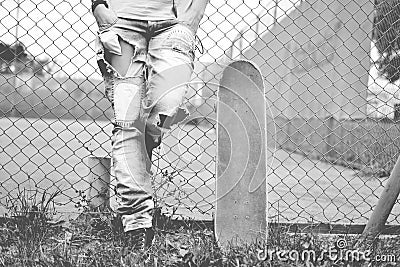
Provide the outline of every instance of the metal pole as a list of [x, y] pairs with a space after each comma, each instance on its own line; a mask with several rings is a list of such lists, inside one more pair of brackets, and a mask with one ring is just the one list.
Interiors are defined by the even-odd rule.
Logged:
[[[17, 54], [15, 50], [13, 61], [14, 68], [13, 73], [14, 71], [14, 77], [13, 82], [14, 90], [13, 95], [15, 96], [11, 99], [13, 99], [13, 103], [12, 113], [11, 115], [16, 117], [18, 116], [18, 112], [16, 108], [17, 102], [16, 92], [17, 86]], [[19, 26], [20, 20], [19, 22], [20, 8], [20, 0], [17, 0], [16, 18], [17, 24], [16, 23], [15, 38], [15, 44], [16, 46], [19, 42]]]
[[360, 246], [365, 242], [374, 240], [382, 231], [386, 223], [388, 217], [391, 212], [394, 205], [399, 195], [400, 189], [400, 157], [399, 157], [391, 173], [384, 190], [381, 195], [376, 207], [375, 207], [371, 216], [360, 238], [357, 242], [356, 246]]
[[16, 39], [16, 43], [18, 42], [19, 34], [19, 21], [20, 5], [20, 0], [17, 0], [17, 8], [16, 13], [17, 11], [16, 18], [17, 22], [16, 29], [15, 37]]
[[[16, 18], [17, 24], [16, 23], [15, 38], [15, 44], [16, 46], [19, 42], [18, 40], [19, 38], [19, 23], [20, 5], [20, 0], [17, 0]], [[14, 65], [16, 65], [17, 59], [17, 53], [14, 53]], [[15, 78], [14, 81], [14, 85], [16, 88], [16, 80]], [[16, 71], [15, 73], [15, 77], [16, 79]]]

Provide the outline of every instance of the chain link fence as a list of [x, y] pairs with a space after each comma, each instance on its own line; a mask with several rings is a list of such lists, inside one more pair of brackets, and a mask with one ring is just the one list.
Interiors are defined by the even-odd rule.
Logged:
[[[399, 1], [312, 0], [230, 1], [211, 0], [207, 8], [198, 33], [199, 40], [194, 75], [187, 96], [187, 104], [191, 112], [190, 118], [166, 135], [160, 148], [156, 151], [153, 166], [157, 205], [174, 214], [199, 219], [212, 219], [215, 203], [215, 167], [216, 154], [215, 109], [216, 93], [224, 64], [233, 59], [244, 58], [254, 61], [260, 66], [265, 80], [268, 107], [268, 157], [269, 215], [271, 220], [297, 222], [366, 223], [399, 154], [399, 146], [398, 63]], [[0, 214], [6, 213], [14, 199], [22, 195], [35, 196], [34, 192], [50, 193], [59, 192], [56, 198], [58, 212], [77, 213], [87, 204], [86, 193], [89, 187], [88, 157], [110, 157], [111, 113], [109, 101], [104, 97], [102, 80], [96, 65], [94, 43], [97, 27], [89, 9], [90, 1], [4, 0], [0, 5]], [[396, 204], [388, 223], [399, 224], [400, 206]], [[111, 169], [111, 189], [116, 184]]]

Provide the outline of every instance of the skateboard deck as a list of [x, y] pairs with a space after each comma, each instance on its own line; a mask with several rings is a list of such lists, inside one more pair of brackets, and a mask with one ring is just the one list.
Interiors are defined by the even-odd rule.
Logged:
[[262, 75], [258, 68], [250, 61], [240, 60], [231, 63], [224, 69], [218, 92], [217, 113], [217, 167], [216, 192], [215, 235], [220, 245], [226, 246], [232, 243], [241, 244], [251, 242], [266, 241], [267, 209], [266, 177], [267, 173], [266, 166], [266, 108], [265, 93]]

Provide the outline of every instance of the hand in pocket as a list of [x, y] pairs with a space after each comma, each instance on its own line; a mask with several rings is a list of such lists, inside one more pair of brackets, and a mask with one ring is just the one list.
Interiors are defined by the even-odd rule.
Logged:
[[100, 33], [99, 36], [100, 41], [105, 49], [110, 53], [118, 55], [122, 55], [121, 47], [120, 45], [118, 36], [114, 31], [110, 30], [106, 30], [106, 31]]

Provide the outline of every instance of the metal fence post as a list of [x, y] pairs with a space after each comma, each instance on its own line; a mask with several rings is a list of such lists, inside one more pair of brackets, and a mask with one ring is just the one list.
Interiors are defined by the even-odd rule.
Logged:
[[332, 116], [330, 116], [327, 121], [327, 129], [328, 133], [326, 137], [326, 156], [331, 159], [335, 157], [336, 153], [335, 148], [335, 139], [334, 128], [336, 123], [336, 119]]
[[375, 239], [380, 233], [383, 229], [395, 203], [399, 195], [400, 189], [400, 157], [398, 157], [397, 161], [394, 167], [378, 202], [360, 238], [357, 243], [359, 247], [359, 245], [366, 241]]
[[103, 209], [109, 206], [110, 200], [110, 192], [109, 188], [110, 182], [110, 173], [111, 159], [107, 157], [98, 157], [92, 156], [88, 158], [88, 166], [90, 170], [87, 182], [89, 183], [89, 187], [87, 195], [87, 201], [88, 199], [90, 209]]
[[400, 120], [400, 103], [395, 103], [394, 106], [394, 122], [399, 122]]

